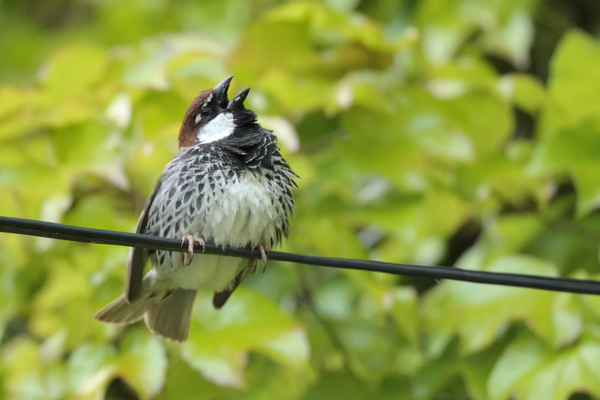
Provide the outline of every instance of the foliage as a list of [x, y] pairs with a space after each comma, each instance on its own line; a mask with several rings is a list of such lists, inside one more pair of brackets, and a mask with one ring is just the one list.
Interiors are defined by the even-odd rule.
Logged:
[[[189, 101], [200, 91], [235, 73], [232, 91], [252, 86], [248, 100], [263, 124], [275, 129], [287, 159], [302, 178], [295, 194], [298, 209], [284, 251], [408, 263], [453, 265], [459, 268], [598, 279], [600, 128], [600, 47], [591, 23], [580, 27], [568, 15], [583, 6], [576, 2], [445, 0], [212, 1], [37, 1], [3, 2], [0, 17], [0, 212], [4, 215], [133, 232], [144, 199], [176, 149], [178, 126]], [[391, 276], [269, 262], [268, 272], [249, 277], [222, 311], [211, 310], [208, 293], [201, 293], [196, 303], [189, 342], [179, 346], [154, 337], [140, 324], [131, 327], [105, 326], [92, 320], [93, 313], [123, 291], [127, 249], [2, 234], [0, 244], [0, 389], [5, 399], [225, 399], [365, 399], [532, 399], [600, 398], [600, 301], [597, 297]], [[599, 15], [591, 13], [588, 21], [598, 23]]]

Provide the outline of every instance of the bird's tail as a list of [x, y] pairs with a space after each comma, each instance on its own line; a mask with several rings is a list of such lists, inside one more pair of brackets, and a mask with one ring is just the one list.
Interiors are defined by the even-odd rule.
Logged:
[[128, 302], [123, 294], [95, 314], [94, 318], [100, 322], [131, 324], [144, 318], [147, 326], [153, 332], [167, 339], [180, 342], [185, 341], [188, 337], [191, 314], [196, 291], [192, 290], [178, 289], [168, 291], [154, 292], [145, 284], [139, 299], [131, 303]]

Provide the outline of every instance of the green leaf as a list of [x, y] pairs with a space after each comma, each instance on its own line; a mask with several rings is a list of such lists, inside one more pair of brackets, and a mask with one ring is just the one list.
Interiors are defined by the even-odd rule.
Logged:
[[222, 310], [213, 310], [208, 296], [203, 296], [197, 301], [189, 340], [181, 347], [181, 355], [192, 367], [198, 370], [208, 379], [218, 384], [239, 387], [245, 384], [244, 374], [249, 351], [254, 351], [264, 354], [281, 364], [305, 374], [309, 371], [308, 360], [308, 345], [304, 332], [294, 323], [293, 319], [279, 311], [269, 300], [255, 292], [239, 287]]
[[[303, 72], [315, 67], [318, 61], [317, 56], [309, 36], [307, 22], [297, 22], [265, 20], [258, 20], [246, 32], [233, 59], [233, 71], [242, 76], [256, 75], [264, 71], [275, 69], [283, 69], [287, 71]], [[287, 51], [291, 48], [295, 49], [293, 52]], [[268, 47], [263, 45], [269, 43]]]
[[589, 212], [600, 204], [600, 188], [595, 171], [600, 167], [600, 160], [598, 156], [600, 152], [600, 119], [585, 120], [580, 124], [561, 130], [552, 135], [544, 136], [534, 153], [528, 171], [533, 174], [546, 174], [564, 171], [568, 171], [574, 180], [578, 195], [577, 206], [577, 212], [581, 216]]
[[117, 371], [114, 365], [116, 354], [114, 347], [108, 344], [82, 344], [70, 355], [68, 363], [68, 381], [71, 392], [79, 398], [92, 400], [103, 394], [106, 386], [116, 375]]
[[512, 342], [506, 349], [496, 364], [488, 382], [488, 393], [491, 400], [497, 400], [509, 398], [513, 391], [516, 383], [544, 360], [544, 347], [540, 341], [528, 334], [524, 334]]
[[575, 392], [587, 392], [598, 397], [600, 393], [600, 379], [596, 371], [600, 366], [600, 346], [597, 334], [587, 335], [572, 346], [559, 351], [552, 352], [529, 335], [525, 334], [509, 345], [498, 361], [490, 377], [488, 388], [490, 399], [505, 399], [511, 394], [527, 400], [540, 400], [544, 399], [555, 400], [565, 399]]
[[[89, 285], [87, 276], [83, 271], [74, 269], [67, 260], [54, 257], [52, 261], [47, 281], [37, 294], [34, 303], [34, 308], [31, 318], [31, 328], [37, 334], [43, 337], [49, 336], [62, 329], [69, 327], [69, 332], [75, 336], [70, 340], [78, 341], [85, 330], [76, 328], [80, 325], [80, 320], [86, 313], [85, 305], [81, 300], [89, 291]], [[93, 263], [94, 255], [90, 253], [88, 263]]]
[[[239, 400], [252, 400], [271, 399], [293, 400], [298, 399], [306, 389], [311, 380], [306, 374], [292, 368], [282, 368], [280, 364], [267, 357], [258, 354], [251, 357], [247, 374], [248, 386], [252, 390], [238, 391]], [[265, 380], [265, 376], [270, 378]]]
[[489, 348], [470, 355], [460, 360], [459, 365], [464, 378], [467, 391], [472, 398], [481, 399], [488, 399], [488, 381], [491, 373], [496, 364], [499, 357], [505, 348], [511, 341], [507, 336], [493, 343]]
[[[485, 235], [480, 243], [489, 253], [488, 257], [492, 257], [500, 255], [506, 255], [517, 254], [527, 246], [544, 228], [543, 222], [537, 214], [531, 213], [520, 213], [516, 214], [507, 214], [488, 220], [485, 226], [486, 230]], [[479, 268], [475, 265], [467, 263], [463, 265], [459, 259], [458, 266], [462, 268], [475, 269]]]
[[21, 108], [26, 105], [29, 97], [27, 93], [23, 91], [16, 88], [11, 87], [7, 86], [0, 86], [0, 121], [8, 117], [12, 117], [15, 112]]
[[416, 375], [411, 382], [412, 398], [419, 400], [432, 399], [438, 393], [442, 392], [444, 387], [454, 380], [459, 372], [455, 360], [459, 357], [457, 341], [453, 341], [447, 347], [444, 352], [434, 359], [430, 360], [419, 369]]
[[13, 341], [4, 346], [2, 357], [3, 361], [2, 366], [2, 388], [4, 393], [15, 398], [24, 398], [28, 395], [34, 398], [41, 398], [44, 388], [40, 383], [39, 375], [42, 369], [42, 364], [37, 351], [37, 344], [30, 339], [21, 338]]
[[600, 94], [596, 89], [600, 84], [600, 77], [596, 72], [600, 67], [600, 44], [593, 38], [578, 30], [570, 30], [559, 43], [550, 64], [549, 93], [552, 98], [552, 102], [558, 110], [549, 110], [549, 112], [560, 116], [560, 126], [569, 125], [578, 125], [588, 118], [597, 116], [600, 99]]
[[142, 329], [138, 329], [129, 331], [121, 343], [121, 347], [119, 357], [116, 363], [120, 375], [125, 378], [130, 385], [139, 393], [147, 397], [151, 397], [159, 392], [163, 387], [165, 380], [167, 365], [167, 356], [160, 339], [153, 335]]
[[[417, 144], [414, 139], [404, 133], [402, 127], [406, 122], [396, 116], [391, 116], [381, 112], [376, 113], [359, 109], [353, 109], [352, 112], [347, 113], [342, 116], [342, 126], [351, 134], [347, 140], [337, 144], [343, 156], [362, 170], [368, 172], [374, 172], [392, 180], [402, 182], [402, 176], [397, 171], [418, 167], [422, 161]], [[376, 136], [372, 132], [377, 132]]]
[[[322, 375], [317, 383], [311, 387], [301, 399], [304, 400], [327, 400], [337, 398], [351, 400], [363, 400], [367, 398], [377, 398], [377, 392], [374, 391], [373, 388], [363, 383], [354, 376], [350, 374], [342, 372], [329, 372]], [[405, 394], [408, 394], [405, 387]]]
[[577, 295], [569, 293], [556, 293], [553, 303], [553, 314], [554, 336], [553, 344], [557, 348], [573, 343], [579, 338], [583, 328], [583, 322], [582, 313], [578, 300]]
[[516, 73], [505, 76], [501, 82], [502, 86], [506, 90], [508, 97], [512, 99], [517, 106], [528, 112], [532, 113], [540, 110], [548, 103], [548, 95], [545, 90], [540, 81], [529, 75]]
[[299, 79], [277, 70], [265, 72], [261, 80], [261, 86], [283, 109], [294, 110], [309, 110], [321, 108], [330, 100], [332, 85], [323, 79], [310, 77]]
[[418, 346], [419, 324], [418, 325], [417, 311], [416, 294], [413, 288], [405, 288], [399, 287], [387, 295], [391, 298], [392, 305], [389, 310], [403, 333], [416, 348]]
[[507, 15], [504, 22], [500, 28], [489, 33], [485, 39], [486, 45], [492, 51], [503, 56], [513, 62], [517, 67], [526, 68], [529, 63], [531, 43], [534, 36], [534, 24], [528, 12], [516, 6], [513, 10], [508, 11], [510, 15]]
[[532, 31], [531, 10], [538, 3], [534, 0], [515, 2], [495, 2], [491, 3], [472, 0], [464, 0], [454, 3], [438, 0], [427, 0], [419, 7], [415, 20], [417, 27], [423, 30], [423, 51], [431, 64], [442, 64], [448, 62], [463, 43], [468, 42], [469, 36], [477, 32], [478, 36], [482, 36], [482, 47], [489, 51], [502, 55], [521, 67], [527, 66], [528, 58], [528, 52], [533, 35]]
[[45, 67], [46, 73], [42, 80], [46, 90], [57, 97], [62, 97], [68, 94], [84, 94], [88, 92], [93, 85], [99, 81], [105, 71], [106, 65], [106, 53], [101, 49], [92, 45], [85, 45], [81, 44], [68, 47], [56, 52]]
[[167, 375], [165, 381], [165, 386], [162, 392], [156, 396], [156, 399], [163, 400], [179, 399], [180, 400], [210, 400], [221, 397], [225, 397], [233, 392], [233, 389], [229, 388], [220, 387], [210, 381], [203, 378], [196, 369], [191, 368], [188, 363], [181, 359], [178, 352], [169, 352]]
[[[444, 282], [427, 295], [424, 306], [425, 321], [434, 341], [441, 340], [450, 332], [457, 332], [461, 339], [462, 351], [468, 354], [488, 347], [501, 333], [508, 324], [515, 320], [524, 320], [538, 333], [549, 340], [553, 338], [552, 313], [552, 292], [534, 291], [513, 287], [474, 284], [466, 282]], [[546, 261], [524, 256], [512, 255], [498, 258], [485, 268], [486, 271], [496, 272], [517, 273], [551, 276], [556, 274], [554, 266]], [[448, 308], [452, 309], [451, 313], [447, 313]]]

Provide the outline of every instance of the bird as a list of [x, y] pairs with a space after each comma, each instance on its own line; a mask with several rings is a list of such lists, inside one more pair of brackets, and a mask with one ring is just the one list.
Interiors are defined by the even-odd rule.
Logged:
[[[178, 137], [179, 151], [167, 165], [146, 202], [136, 228], [137, 233], [179, 239], [188, 246], [184, 252], [131, 248], [128, 256], [126, 287], [125, 293], [96, 313], [94, 318], [100, 322], [130, 324], [143, 319], [151, 332], [171, 341], [182, 342], [188, 338], [193, 305], [197, 291], [206, 289], [214, 292], [213, 305], [217, 310], [222, 307], [247, 274], [256, 272], [256, 260], [219, 255], [200, 254], [194, 257], [194, 245], [210, 242], [218, 246], [245, 247], [259, 250], [264, 270], [268, 252], [288, 236], [290, 219], [294, 212], [293, 189], [297, 187], [294, 179], [298, 178], [281, 154], [275, 135], [257, 122], [257, 115], [243, 104], [251, 88], [240, 91], [230, 101], [227, 94], [233, 75], [212, 88], [201, 92], [191, 103], [184, 116]], [[144, 277], [144, 271], [149, 259], [151, 267]]]

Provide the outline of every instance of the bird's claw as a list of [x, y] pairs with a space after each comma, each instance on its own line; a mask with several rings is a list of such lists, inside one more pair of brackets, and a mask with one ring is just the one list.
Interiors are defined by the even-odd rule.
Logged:
[[[265, 245], [261, 244], [257, 245], [257, 246], [252, 248], [254, 251], [254, 249], [258, 249], [260, 253], [262, 262], [263, 262], [263, 274], [266, 270], [266, 266], [267, 260], [268, 249]], [[252, 274], [254, 274], [256, 270], [257, 265], [257, 261], [255, 258], [252, 258], [248, 259], [248, 268], [247, 273]]]
[[190, 234], [188, 234], [183, 236], [182, 241], [182, 246], [187, 240], [188, 246], [187, 252], [183, 252], [183, 262], [186, 266], [190, 264], [193, 258], [194, 252], [194, 247], [195, 243], [199, 243], [198, 244], [203, 247], [203, 253], [205, 249], [205, 243], [203, 239], [204, 238], [196, 237]]
[[259, 244], [257, 247], [261, 255], [261, 257], [263, 264], [263, 273], [264, 273], [266, 269], [267, 259], [268, 248], [264, 245], [263, 244]]

